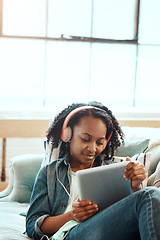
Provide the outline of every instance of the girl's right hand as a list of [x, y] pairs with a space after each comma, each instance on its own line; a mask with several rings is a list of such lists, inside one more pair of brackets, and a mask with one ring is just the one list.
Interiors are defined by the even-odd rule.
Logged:
[[77, 201], [72, 204], [72, 208], [71, 213], [75, 221], [80, 222], [82, 222], [86, 220], [96, 214], [98, 210], [98, 205], [93, 203], [90, 201], [86, 200], [82, 200], [78, 199]]

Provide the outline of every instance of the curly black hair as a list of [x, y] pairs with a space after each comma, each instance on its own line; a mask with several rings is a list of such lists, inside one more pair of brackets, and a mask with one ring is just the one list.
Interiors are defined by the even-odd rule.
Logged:
[[[94, 118], [98, 118], [100, 119], [106, 124], [107, 128], [106, 139], [111, 135], [111, 137], [106, 147], [102, 152], [105, 157], [105, 160], [108, 160], [112, 158], [114, 154], [115, 149], [121, 145], [121, 143], [124, 143], [124, 134], [121, 128], [119, 123], [115, 117], [112, 113], [112, 111], [110, 110], [100, 102], [98, 102], [94, 101], [87, 104], [83, 103], [75, 103], [71, 105], [70, 105], [61, 112], [55, 117], [53, 122], [47, 131], [47, 142], [52, 144], [54, 148], [58, 147], [58, 146], [61, 141], [60, 136], [62, 127], [65, 119], [68, 114], [75, 109], [79, 107], [86, 106], [92, 106], [96, 108], [87, 109], [77, 112], [70, 120], [68, 124], [71, 128], [72, 129], [79, 121], [81, 117], [90, 115], [94, 117]], [[69, 143], [67, 142], [62, 142], [62, 143], [60, 151], [60, 157], [64, 157], [66, 155], [65, 154], [69, 152]]]

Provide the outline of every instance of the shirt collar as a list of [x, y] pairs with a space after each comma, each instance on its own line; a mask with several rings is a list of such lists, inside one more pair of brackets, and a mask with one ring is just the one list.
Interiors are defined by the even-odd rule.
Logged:
[[[65, 166], [70, 165], [69, 160], [69, 153], [67, 153], [64, 157], [64, 158], [59, 159], [59, 163], [60, 165], [63, 161], [65, 165], [67, 165]], [[99, 166], [102, 165], [103, 161], [100, 155], [95, 159], [95, 163], [96, 161]]]

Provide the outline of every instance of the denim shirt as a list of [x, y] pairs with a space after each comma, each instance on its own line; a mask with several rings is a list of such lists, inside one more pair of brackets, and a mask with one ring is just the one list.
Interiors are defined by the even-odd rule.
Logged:
[[[26, 229], [28, 236], [34, 239], [40, 239], [44, 234], [41, 232], [40, 227], [45, 218], [49, 216], [56, 216], [64, 213], [68, 203], [68, 198], [69, 198], [64, 189], [58, 181], [56, 174], [56, 167], [57, 161], [54, 161], [40, 169], [35, 181], [34, 187], [32, 193], [30, 203], [30, 207], [27, 214], [26, 221]], [[70, 170], [69, 157], [58, 160], [58, 177], [64, 185], [70, 194], [70, 180], [71, 182]], [[97, 159], [99, 163], [100, 159]]]

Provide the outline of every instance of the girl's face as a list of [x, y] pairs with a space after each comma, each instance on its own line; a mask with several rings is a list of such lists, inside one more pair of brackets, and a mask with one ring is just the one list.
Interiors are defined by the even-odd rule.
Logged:
[[104, 122], [100, 119], [95, 118], [91, 116], [85, 116], [80, 119], [80, 120], [78, 124], [73, 127], [73, 133], [72, 138], [70, 142], [70, 162], [72, 170], [75, 171], [86, 168], [89, 168], [91, 164], [92, 164], [94, 160], [104, 149], [106, 142], [106, 138], [105, 138], [107, 130], [107, 128]]

